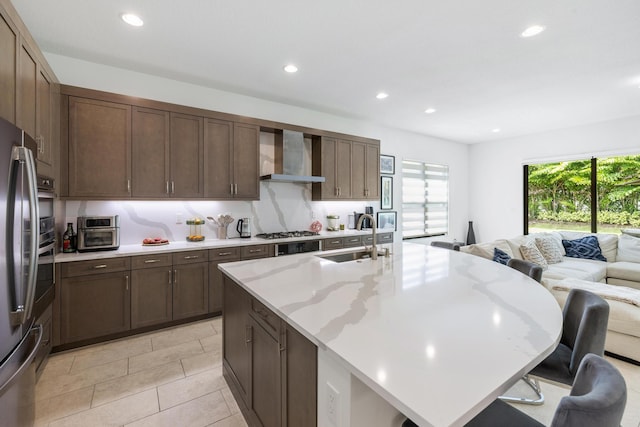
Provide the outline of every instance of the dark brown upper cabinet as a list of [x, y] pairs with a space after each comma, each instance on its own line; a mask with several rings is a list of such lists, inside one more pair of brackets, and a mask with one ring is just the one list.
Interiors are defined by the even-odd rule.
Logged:
[[325, 183], [312, 183], [312, 200], [376, 200], [379, 196], [379, 143], [368, 143], [352, 141], [329, 137], [322, 137], [313, 139], [313, 152], [312, 159], [313, 175], [325, 176]]
[[170, 195], [170, 165], [169, 161], [170, 113], [166, 111], [137, 107], [133, 107], [132, 114], [132, 197], [164, 197]]
[[[68, 98], [68, 158], [67, 176], [61, 173], [63, 184], [63, 195], [82, 198], [129, 198], [131, 194], [131, 105], [75, 97]], [[64, 178], [68, 179], [68, 194], [64, 194]]]
[[259, 200], [259, 127], [255, 125], [218, 120], [209, 118], [205, 123], [205, 197], [219, 199], [236, 199]]
[[18, 31], [6, 12], [0, 6], [0, 94], [0, 117], [4, 118], [12, 123], [16, 124], [16, 108], [17, 52], [19, 37]]

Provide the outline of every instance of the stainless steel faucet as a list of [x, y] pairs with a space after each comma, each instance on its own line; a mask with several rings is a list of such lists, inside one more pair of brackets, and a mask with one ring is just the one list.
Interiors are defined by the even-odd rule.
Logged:
[[365, 213], [360, 215], [356, 228], [361, 231], [362, 223], [365, 218], [369, 218], [371, 222], [372, 228], [372, 239], [371, 259], [376, 261], [377, 257], [376, 234], [376, 229], [377, 225], [373, 216]]

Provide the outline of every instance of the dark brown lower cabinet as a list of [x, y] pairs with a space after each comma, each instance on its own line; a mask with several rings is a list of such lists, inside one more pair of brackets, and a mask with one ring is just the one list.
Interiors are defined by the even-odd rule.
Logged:
[[225, 370], [225, 376], [230, 376], [240, 396], [235, 396], [250, 407], [250, 346], [250, 331], [248, 323], [248, 313], [251, 308], [251, 297], [246, 291], [234, 284], [232, 280], [224, 275], [223, 302], [223, 351]]
[[172, 320], [173, 297], [172, 290], [172, 275], [171, 266], [166, 266], [135, 270], [131, 271], [131, 325], [133, 329], [167, 322]]
[[283, 369], [284, 397], [285, 406], [284, 415], [287, 426], [316, 426], [317, 412], [317, 347], [292, 327], [287, 327], [285, 331], [286, 353], [284, 354], [285, 360]]
[[249, 425], [260, 427], [294, 427], [298, 426], [313, 427], [317, 426], [317, 349], [315, 345], [267, 308], [229, 278], [223, 275], [223, 361], [224, 373]]
[[208, 313], [208, 262], [199, 262], [199, 263], [183, 265], [174, 265], [173, 276], [173, 320], [197, 316]]
[[222, 299], [223, 277], [222, 272], [218, 269], [218, 265], [223, 262], [237, 261], [241, 259], [241, 252], [240, 247], [209, 249], [209, 313], [217, 313], [221, 312], [223, 303]]
[[273, 332], [260, 325], [255, 319], [249, 317], [250, 332], [251, 368], [251, 391], [252, 411], [255, 416], [258, 425], [265, 427], [281, 427], [281, 410], [282, 406], [281, 397], [281, 371], [280, 344], [277, 336], [272, 336]]
[[67, 343], [93, 338], [125, 331], [130, 329], [130, 271], [87, 275], [63, 278], [61, 285], [61, 343]]

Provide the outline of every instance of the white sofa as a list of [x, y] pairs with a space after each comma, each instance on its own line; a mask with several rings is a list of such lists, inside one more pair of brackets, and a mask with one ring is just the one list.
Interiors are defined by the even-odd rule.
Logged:
[[[565, 231], [533, 234], [460, 247], [460, 251], [484, 257], [493, 260], [496, 248], [509, 257], [533, 261], [537, 260], [524, 246], [530, 246], [537, 241], [536, 249], [546, 243], [559, 247], [563, 254], [549, 257], [555, 262], [549, 262], [545, 253], [542, 262], [544, 269], [541, 283], [552, 293], [562, 308], [570, 289], [574, 287], [583, 287], [604, 297], [610, 305], [610, 314], [605, 349], [609, 352], [640, 362], [640, 230], [626, 230], [622, 235], [599, 233], [595, 234]], [[587, 236], [595, 236], [600, 250], [606, 261], [567, 257], [562, 241], [573, 241]], [[528, 255], [523, 257], [523, 251]]]

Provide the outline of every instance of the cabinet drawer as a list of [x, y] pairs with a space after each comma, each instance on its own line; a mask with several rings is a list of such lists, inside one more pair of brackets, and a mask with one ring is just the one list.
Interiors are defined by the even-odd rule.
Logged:
[[385, 233], [383, 234], [379, 234], [377, 237], [377, 242], [380, 243], [392, 243], [393, 241], [393, 233]]
[[233, 248], [227, 248], [209, 249], [209, 261], [225, 261], [230, 260], [228, 261], [240, 260], [241, 255], [241, 251], [239, 247]]
[[176, 253], [173, 253], [173, 264], [176, 265], [184, 264], [188, 264], [207, 261], [208, 259], [208, 255], [207, 250], [201, 250], [197, 251], [188, 251]]
[[165, 254], [160, 254], [139, 256], [135, 256], [131, 258], [131, 269], [140, 269], [156, 267], [171, 266], [172, 264], [172, 253], [167, 253]]
[[272, 256], [272, 251], [273, 245], [266, 244], [264, 245], [260, 245], [246, 246], [241, 248], [241, 258], [244, 260], [248, 259], [261, 258]]
[[322, 248], [323, 250], [338, 249], [343, 248], [343, 239], [341, 238], [335, 238], [331, 239], [327, 239], [323, 240], [323, 244]]
[[273, 334], [277, 337], [280, 329], [280, 318], [262, 303], [256, 299], [252, 297], [252, 308], [251, 313], [255, 319], [261, 322], [269, 332]]
[[117, 258], [101, 259], [96, 260], [72, 262], [68, 263], [62, 263], [61, 268], [61, 274], [63, 278], [102, 273], [109, 273], [129, 270], [131, 264], [130, 257], [121, 257]]
[[[369, 236], [363, 236], [362, 239], [362, 243], [366, 245], [371, 245], [373, 242], [373, 236], [371, 235], [367, 235]], [[379, 234], [377, 237], [376, 235], [376, 243], [381, 243]]]
[[350, 237], [344, 237], [343, 240], [343, 247], [353, 247], [362, 246], [362, 236], [352, 236]]

